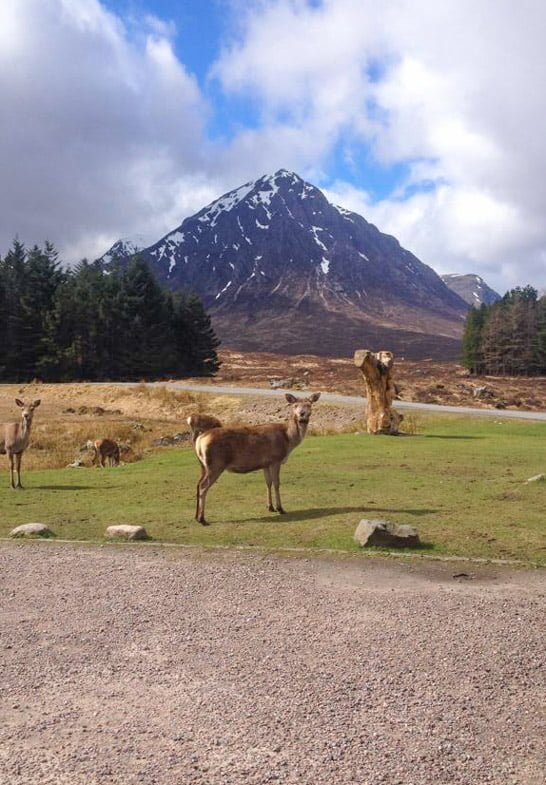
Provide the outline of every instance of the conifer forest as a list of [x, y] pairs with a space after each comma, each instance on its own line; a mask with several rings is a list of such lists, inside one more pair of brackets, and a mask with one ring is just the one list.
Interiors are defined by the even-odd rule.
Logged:
[[471, 308], [466, 319], [463, 339], [462, 360], [466, 368], [477, 375], [510, 376], [527, 376], [542, 375], [546, 373], [546, 295], [539, 297], [537, 290], [530, 286], [514, 288], [508, 292], [498, 301], [489, 305], [482, 304], [479, 308]]
[[63, 266], [53, 245], [35, 246], [29, 250], [17, 239], [4, 257], [0, 257], [0, 382], [24, 382], [37, 378], [44, 381], [113, 380], [132, 380], [214, 375], [219, 366], [216, 349], [219, 344], [200, 299], [191, 293], [170, 293], [159, 286], [144, 261], [134, 257], [125, 267], [113, 264], [106, 268], [100, 263], [83, 260], [70, 270]]

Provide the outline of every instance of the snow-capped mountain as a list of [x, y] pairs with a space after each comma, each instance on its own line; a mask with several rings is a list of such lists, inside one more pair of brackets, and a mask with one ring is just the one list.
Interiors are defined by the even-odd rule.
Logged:
[[138, 253], [146, 247], [147, 243], [143, 235], [136, 235], [132, 238], [125, 238], [117, 240], [114, 244], [101, 258], [101, 260], [104, 264], [108, 264], [115, 259], [122, 259], [130, 257]]
[[479, 276], [475, 274], [446, 274], [441, 276], [445, 284], [471, 306], [478, 307], [482, 304], [489, 305], [501, 299], [501, 296], [494, 290]]
[[[155, 244], [140, 250], [161, 283], [174, 290], [191, 290], [198, 293], [211, 313], [219, 337], [229, 346], [253, 349], [346, 354], [361, 346], [392, 348], [407, 355], [456, 352], [467, 306], [445, 285], [439, 276], [391, 237], [384, 234], [357, 214], [329, 203], [321, 191], [290, 171], [280, 170], [234, 189], [183, 222]], [[132, 254], [116, 252], [114, 246], [103, 259], [126, 258]]]

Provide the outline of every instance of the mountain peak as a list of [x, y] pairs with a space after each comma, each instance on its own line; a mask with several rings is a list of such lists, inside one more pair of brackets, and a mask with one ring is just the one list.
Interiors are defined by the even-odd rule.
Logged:
[[142, 234], [137, 234], [130, 238], [121, 238], [114, 243], [111, 247], [101, 258], [104, 263], [108, 264], [117, 258], [124, 258], [135, 255], [149, 244], [149, 240]]
[[488, 305], [501, 299], [500, 295], [490, 287], [488, 285], [483, 278], [476, 274], [466, 274], [453, 273], [440, 276], [445, 284], [471, 306], [478, 307], [483, 304]]
[[[248, 324], [247, 349], [261, 337], [272, 350], [291, 348], [322, 353], [348, 352], [364, 339], [371, 343], [370, 323], [377, 323], [383, 329], [403, 329], [412, 334], [444, 335], [455, 342], [467, 308], [460, 298], [451, 292], [434, 272], [392, 238], [384, 234], [357, 214], [331, 204], [320, 190], [295, 173], [281, 168], [229, 191], [195, 214], [154, 244], [141, 251], [161, 283], [174, 290], [190, 290], [197, 293], [211, 313], [225, 341], [241, 345], [243, 324]], [[396, 346], [416, 345], [413, 336]]]

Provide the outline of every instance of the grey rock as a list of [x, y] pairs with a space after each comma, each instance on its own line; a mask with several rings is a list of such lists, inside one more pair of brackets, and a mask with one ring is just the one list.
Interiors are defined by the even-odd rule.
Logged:
[[269, 383], [272, 389], [304, 389], [307, 385], [307, 380], [295, 377], [288, 378], [269, 378]]
[[419, 536], [416, 529], [409, 525], [400, 525], [389, 521], [377, 519], [368, 520], [364, 519], [359, 523], [354, 535], [354, 539], [361, 547], [370, 546], [407, 547], [414, 547], [420, 544]]
[[490, 398], [494, 397], [494, 391], [486, 385], [482, 385], [473, 388], [472, 393], [473, 397], [479, 399]]
[[51, 537], [55, 536], [52, 530], [46, 525], [42, 523], [26, 523], [28, 524], [23, 524], [16, 527], [10, 532], [10, 537]]
[[183, 432], [179, 432], [172, 435], [166, 435], [158, 438], [153, 441], [152, 444], [155, 447], [161, 447], [174, 446], [188, 442], [190, 439], [190, 434]]
[[148, 534], [143, 526], [133, 525], [122, 524], [118, 525], [112, 525], [107, 528], [104, 536], [109, 539], [143, 540], [148, 539]]

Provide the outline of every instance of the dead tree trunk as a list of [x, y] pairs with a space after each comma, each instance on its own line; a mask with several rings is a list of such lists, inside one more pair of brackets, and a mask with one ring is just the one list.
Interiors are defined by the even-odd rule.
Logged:
[[375, 353], [368, 350], [360, 350], [355, 352], [354, 357], [355, 364], [360, 370], [363, 376], [366, 388], [367, 398], [367, 433], [399, 434], [399, 424], [404, 417], [391, 408], [396, 395], [396, 386], [392, 378], [393, 354], [387, 351], [382, 351]]

